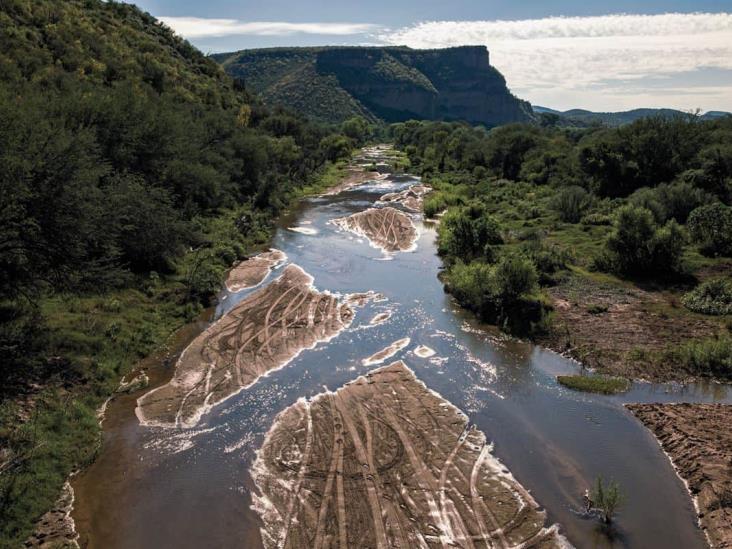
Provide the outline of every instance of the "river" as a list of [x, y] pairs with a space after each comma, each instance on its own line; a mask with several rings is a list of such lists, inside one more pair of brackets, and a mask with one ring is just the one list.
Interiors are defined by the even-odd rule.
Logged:
[[[110, 402], [104, 421], [104, 442], [97, 461], [71, 481], [77, 497], [73, 514], [83, 548], [260, 548], [259, 519], [250, 507], [252, 483], [247, 470], [275, 416], [299, 398], [315, 396], [326, 388], [333, 390], [371, 369], [361, 361], [397, 340], [408, 337], [411, 343], [393, 358], [404, 360], [422, 382], [463, 410], [494, 445], [494, 453], [548, 512], [548, 517], [576, 547], [706, 548], [688, 492], [651, 434], [622, 405], [631, 402], [732, 402], [731, 388], [717, 384], [666, 385], [636, 382], [628, 393], [611, 397], [574, 392], [556, 384], [556, 374], [577, 373], [579, 364], [532, 344], [509, 339], [460, 310], [436, 278], [442, 264], [436, 253], [434, 224], [415, 218], [420, 233], [415, 250], [387, 256], [363, 239], [328, 222], [370, 207], [385, 193], [403, 189], [418, 182], [413, 176], [391, 176], [339, 194], [308, 199], [280, 221], [272, 245], [314, 277], [317, 289], [343, 294], [373, 290], [387, 297], [357, 310], [352, 326], [329, 342], [322, 343], [210, 410], [193, 429], [141, 427], [134, 412], [136, 396], [122, 395]], [[578, 512], [583, 492], [599, 474], [619, 482], [627, 498], [618, 515], [616, 531], [611, 538], [592, 520]], [[215, 311], [177, 333], [170, 352], [145, 359], [153, 387], [171, 376], [175, 357], [212, 317], [218, 318], [255, 288], [234, 294], [223, 292]], [[437, 351], [433, 357], [420, 358], [412, 351], [421, 344]], [[387, 310], [392, 315], [384, 324], [369, 326], [370, 319]]]

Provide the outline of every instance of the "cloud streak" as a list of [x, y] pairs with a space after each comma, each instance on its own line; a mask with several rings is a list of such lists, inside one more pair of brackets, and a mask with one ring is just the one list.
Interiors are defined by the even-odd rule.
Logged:
[[610, 104], [620, 108], [654, 103], [681, 108], [732, 108], [732, 87], [674, 84], [659, 98], [657, 85], [654, 90], [644, 88], [643, 81], [710, 69], [732, 71], [732, 13], [672, 13], [660, 15], [613, 15], [593, 17], [559, 17], [514, 21], [431, 21], [377, 34], [383, 43], [406, 45], [417, 48], [432, 48], [484, 43], [490, 50], [492, 63], [503, 72], [513, 90], [519, 95], [540, 104], [545, 103], [561, 108], [581, 105], [596, 109]]
[[238, 35], [271, 36], [287, 36], [297, 34], [306, 34], [340, 36], [355, 35], [375, 32], [380, 27], [376, 25], [365, 23], [325, 23], [321, 22], [307, 23], [275, 22], [246, 22], [234, 19], [221, 19], [190, 17], [158, 17], [162, 22], [182, 36], [189, 39]]

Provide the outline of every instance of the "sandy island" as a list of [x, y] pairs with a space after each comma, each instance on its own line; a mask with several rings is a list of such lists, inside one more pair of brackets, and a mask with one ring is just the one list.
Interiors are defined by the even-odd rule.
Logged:
[[408, 336], [407, 338], [400, 339], [392, 343], [383, 349], [363, 360], [362, 359], [362, 364], [366, 366], [371, 366], [383, 363], [388, 359], [392, 357], [407, 346], [408, 346], [411, 340]]
[[407, 209], [416, 212], [421, 212], [423, 207], [424, 196], [432, 190], [429, 186], [423, 185], [414, 185], [400, 192], [390, 193], [381, 196], [380, 202], [396, 203], [400, 204]]
[[279, 250], [271, 249], [267, 252], [264, 252], [238, 263], [229, 273], [225, 283], [227, 290], [231, 292], [236, 292], [259, 285], [266, 277], [270, 271], [285, 261], [287, 257], [285, 253]]
[[259, 377], [284, 365], [304, 349], [314, 347], [317, 343], [332, 338], [349, 325], [353, 317], [353, 309], [330, 294], [319, 292], [312, 287], [313, 278], [296, 265], [288, 265], [277, 279], [245, 298], [227, 314], [196, 338], [185, 350], [177, 362], [175, 374], [170, 382], [146, 394], [138, 400], [136, 412], [142, 424], [151, 425], [192, 427], [208, 409], [255, 382]]
[[404, 251], [412, 249], [418, 237], [417, 230], [410, 216], [392, 207], [370, 208], [347, 217], [334, 219], [333, 223], [343, 229], [368, 238], [372, 245], [387, 252]]
[[435, 350], [425, 345], [420, 345], [415, 348], [413, 352], [417, 356], [421, 358], [430, 358], [436, 354]]
[[627, 406], [655, 435], [693, 497], [701, 525], [711, 546], [715, 548], [732, 548], [732, 406], [717, 404], [632, 404]]
[[387, 548], [392, 547], [538, 548], [563, 547], [566, 542], [555, 526], [547, 527], [545, 512], [492, 454], [483, 432], [468, 426], [468, 418], [455, 407], [425, 387], [401, 361], [364, 375], [333, 393], [325, 392], [308, 401], [302, 398], [279, 415], [267, 435], [251, 471], [260, 493], [253, 502], [263, 521], [262, 533], [265, 548], [351, 547]]

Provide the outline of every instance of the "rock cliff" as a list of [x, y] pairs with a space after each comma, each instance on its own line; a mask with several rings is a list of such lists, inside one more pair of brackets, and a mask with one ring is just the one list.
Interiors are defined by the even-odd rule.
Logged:
[[243, 51], [212, 56], [233, 76], [243, 80], [247, 86], [262, 94], [267, 102], [283, 104], [324, 120], [338, 122], [355, 115], [392, 122], [414, 119], [462, 120], [491, 126], [531, 120], [533, 116], [530, 105], [511, 94], [502, 75], [489, 63], [489, 54], [485, 46], [466, 46], [446, 49], [416, 50], [405, 47], [357, 47], [279, 48]]

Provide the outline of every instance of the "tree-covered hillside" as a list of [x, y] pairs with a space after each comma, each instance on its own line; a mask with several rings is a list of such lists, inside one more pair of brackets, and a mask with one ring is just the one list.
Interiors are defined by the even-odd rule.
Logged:
[[299, 115], [268, 108], [225, 74], [221, 67], [145, 13], [128, 4], [98, 0], [2, 0], [0, 8], [0, 355], [0, 547], [20, 547], [35, 519], [50, 508], [67, 474], [92, 459], [98, 439], [96, 410], [134, 363], [160, 345], [174, 328], [197, 315], [218, 286], [225, 268], [266, 241], [274, 215], [322, 175], [329, 162], [349, 153], [354, 141], [329, 127], [311, 124]]

